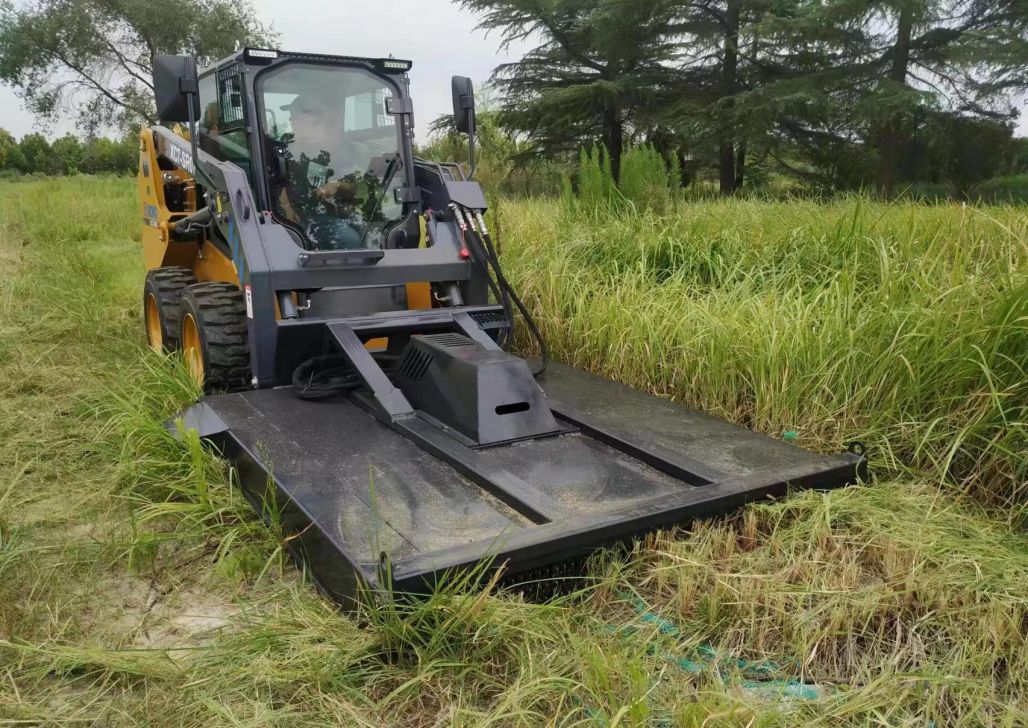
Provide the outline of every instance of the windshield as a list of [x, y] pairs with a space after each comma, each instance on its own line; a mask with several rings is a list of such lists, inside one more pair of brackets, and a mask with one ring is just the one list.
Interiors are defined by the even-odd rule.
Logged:
[[402, 205], [396, 201], [395, 191], [404, 185], [396, 118], [386, 112], [386, 100], [394, 95], [394, 88], [383, 79], [364, 69], [300, 64], [290, 64], [264, 73], [257, 89], [262, 101], [264, 131], [275, 155], [272, 194], [276, 214], [303, 229], [312, 250], [382, 248], [386, 230], [402, 217]]

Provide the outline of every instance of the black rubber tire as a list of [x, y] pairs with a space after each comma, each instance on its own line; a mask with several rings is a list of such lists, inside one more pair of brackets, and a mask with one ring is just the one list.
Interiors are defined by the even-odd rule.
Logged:
[[[189, 314], [196, 323], [200, 341], [200, 348], [204, 371], [203, 389], [207, 393], [239, 390], [249, 386], [251, 376], [246, 311], [242, 292], [234, 285], [222, 282], [203, 282], [188, 286], [182, 298], [182, 323]], [[180, 322], [180, 341], [182, 327]]]
[[143, 297], [143, 323], [148, 345], [152, 345], [147, 324], [147, 300], [152, 295], [156, 303], [162, 339], [162, 349], [167, 352], [176, 350], [179, 346], [181, 298], [187, 287], [196, 283], [197, 279], [190, 269], [182, 267], [160, 267], [149, 271], [146, 276]]

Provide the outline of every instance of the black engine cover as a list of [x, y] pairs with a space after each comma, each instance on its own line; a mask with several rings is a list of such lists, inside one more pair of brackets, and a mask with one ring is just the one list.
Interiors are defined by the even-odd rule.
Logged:
[[481, 445], [491, 445], [550, 434], [561, 430], [548, 405], [545, 396], [524, 360], [498, 350], [489, 350], [466, 336], [454, 333], [412, 336], [399, 361], [397, 383], [404, 394], [415, 407]]

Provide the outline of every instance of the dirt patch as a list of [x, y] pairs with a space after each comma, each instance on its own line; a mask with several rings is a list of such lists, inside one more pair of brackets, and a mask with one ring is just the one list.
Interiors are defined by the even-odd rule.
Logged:
[[93, 596], [87, 596], [88, 602], [97, 603], [96, 594], [103, 594], [104, 608], [92, 610], [87, 628], [95, 641], [133, 647], [158, 648], [196, 647], [204, 644], [219, 630], [229, 625], [238, 610], [226, 596], [192, 585], [174, 588], [143, 578], [122, 573], [93, 586]]
[[135, 643], [140, 646], [156, 648], [203, 645], [218, 631], [231, 623], [231, 618], [239, 611], [230, 602], [213, 593], [196, 588], [188, 588], [168, 595], [162, 595], [153, 589], [149, 595], [151, 605], [140, 621], [135, 634]]

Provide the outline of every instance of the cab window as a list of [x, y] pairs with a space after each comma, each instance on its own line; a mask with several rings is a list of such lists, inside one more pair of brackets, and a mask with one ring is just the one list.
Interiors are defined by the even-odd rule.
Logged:
[[230, 162], [240, 167], [246, 174], [252, 188], [252, 161], [245, 126], [244, 96], [241, 76], [229, 69], [209, 73], [199, 80], [200, 111], [198, 147], [221, 161]]
[[278, 218], [288, 222], [303, 233], [307, 247], [314, 249], [358, 249], [383, 247], [390, 229], [402, 219], [405, 212], [396, 192], [403, 186], [400, 128], [386, 106], [396, 91], [390, 82], [364, 68], [307, 64], [296, 62], [270, 69], [259, 76], [256, 91], [263, 129], [275, 170], [270, 187], [273, 209]]

